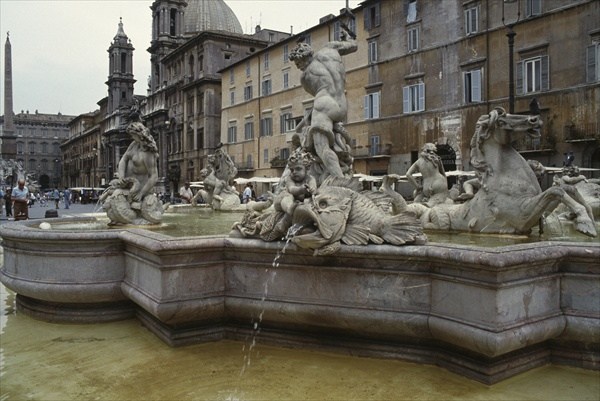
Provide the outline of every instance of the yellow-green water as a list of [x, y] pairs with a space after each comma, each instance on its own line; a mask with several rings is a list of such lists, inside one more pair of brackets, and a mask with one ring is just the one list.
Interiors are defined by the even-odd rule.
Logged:
[[35, 320], [16, 311], [14, 294], [0, 285], [1, 305], [0, 332], [0, 400], [54, 400], [58, 401], [117, 400], [271, 400], [275, 401], [296, 400], [514, 400], [600, 400], [600, 372], [560, 366], [541, 367], [491, 386], [472, 381], [437, 367], [397, 361], [353, 357], [339, 354], [261, 346], [251, 347], [249, 342], [228, 341], [175, 348], [169, 347], [134, 320], [110, 323], [83, 325], [53, 324]]

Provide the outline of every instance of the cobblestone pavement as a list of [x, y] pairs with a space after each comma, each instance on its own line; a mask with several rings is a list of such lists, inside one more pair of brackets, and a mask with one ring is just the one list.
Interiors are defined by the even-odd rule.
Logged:
[[[102, 208], [98, 205], [94, 204], [71, 204], [68, 209], [64, 209], [64, 204], [60, 203], [58, 211], [58, 217], [70, 217], [88, 213], [101, 212]], [[55, 207], [54, 202], [50, 202], [45, 206], [40, 206], [37, 202], [29, 208], [29, 219], [31, 220], [44, 218], [48, 210], [56, 210]], [[0, 223], [14, 220], [14, 217], [7, 217], [4, 205], [1, 209]]]

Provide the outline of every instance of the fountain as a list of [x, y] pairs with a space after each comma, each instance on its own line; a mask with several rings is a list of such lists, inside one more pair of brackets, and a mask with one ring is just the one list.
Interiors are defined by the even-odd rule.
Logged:
[[[218, 235], [174, 237], [151, 230], [127, 226], [82, 232], [38, 229], [39, 222], [8, 223], [0, 227], [5, 259], [0, 274], [1, 282], [16, 293], [18, 309], [34, 317], [55, 322], [100, 322], [136, 318], [168, 345], [177, 346], [228, 339], [242, 340], [255, 334], [254, 323], [260, 321], [260, 335], [255, 339], [262, 343], [345, 352], [355, 355], [397, 359], [437, 365], [484, 383], [494, 383], [549, 362], [591, 369], [600, 369], [600, 243], [594, 242], [544, 241], [493, 247], [427, 241], [419, 221], [440, 230], [444, 221], [453, 223], [444, 232], [456, 229], [480, 233], [493, 232], [497, 235], [522, 236], [533, 229], [539, 217], [567, 199], [563, 188], [528, 194], [521, 185], [511, 194], [535, 208], [525, 216], [510, 214], [518, 209], [496, 185], [513, 171], [501, 171], [481, 157], [495, 153], [485, 142], [492, 119], [517, 123], [501, 125], [515, 131], [540, 122], [534, 117], [510, 116], [498, 110], [483, 118], [474, 143], [477, 158], [474, 165], [481, 167], [480, 188], [470, 201], [457, 205], [418, 206], [427, 218], [416, 219], [404, 199], [391, 189], [392, 175], [376, 200], [355, 190], [347, 172], [353, 162], [346, 153], [342, 115], [317, 110], [321, 96], [331, 96], [319, 92], [315, 95], [315, 109], [305, 119], [294, 159], [306, 161], [308, 151], [320, 162], [307, 173], [288, 166], [289, 181], [268, 202], [252, 204], [232, 235]], [[293, 58], [303, 71], [302, 83], [312, 93], [310, 75], [319, 54], [302, 45]], [[272, 265], [280, 244], [277, 240], [295, 224], [299, 231], [292, 239], [293, 245]], [[331, 57], [353, 50], [352, 39], [326, 47]], [[385, 201], [394, 215], [384, 215], [377, 204]], [[534, 206], [541, 198], [549, 201], [540, 213]], [[467, 215], [460, 221], [454, 207]], [[533, 173], [518, 171], [528, 181]], [[491, 204], [494, 218], [485, 210]], [[344, 74], [338, 70], [337, 85]], [[511, 133], [495, 131], [497, 137]], [[522, 163], [511, 153], [509, 159]], [[52, 220], [54, 227], [63, 220]]]
[[221, 143], [217, 148], [214, 154], [208, 156], [209, 167], [202, 170], [203, 183], [204, 187], [197, 192], [191, 201], [195, 205], [200, 196], [212, 209], [225, 211], [236, 210], [240, 210], [240, 200], [239, 195], [235, 189], [231, 185], [233, 180], [237, 174], [237, 167], [223, 148]]

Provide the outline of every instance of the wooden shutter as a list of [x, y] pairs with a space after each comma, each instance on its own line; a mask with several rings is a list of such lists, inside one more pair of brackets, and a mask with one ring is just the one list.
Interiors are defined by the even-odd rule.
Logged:
[[411, 111], [410, 108], [410, 88], [409, 86], [405, 86], [404, 88], [403, 86], [403, 113], [408, 113]]
[[516, 65], [515, 81], [516, 89], [516, 94], [521, 96], [524, 92], [523, 83], [523, 61], [519, 61]]
[[598, 58], [597, 53], [599, 48], [597, 44], [592, 44], [586, 48], [586, 82], [591, 83], [597, 81], [599, 77], [596, 76], [597, 66], [597, 60]]
[[540, 62], [541, 68], [541, 91], [545, 91], [549, 90], [549, 76], [550, 78], [549, 69], [549, 57], [546, 55], [542, 56], [541, 57], [541, 64]]

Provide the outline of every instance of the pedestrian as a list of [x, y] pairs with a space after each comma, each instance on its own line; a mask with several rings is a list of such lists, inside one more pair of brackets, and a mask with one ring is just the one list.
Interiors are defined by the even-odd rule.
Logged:
[[13, 188], [11, 196], [14, 210], [15, 220], [27, 220], [28, 218], [29, 191], [25, 184], [25, 179], [19, 179], [17, 187]]
[[55, 209], [59, 209], [60, 194], [57, 188], [56, 187], [53, 191], [52, 196], [53, 201], [54, 199], [55, 205]]
[[5, 194], [4, 196], [6, 213], [7, 218], [12, 216], [12, 192], [12, 188], [10, 188]]
[[63, 192], [64, 202], [64, 207], [65, 209], [69, 209], [71, 198], [71, 193], [70, 191], [66, 186]]
[[0, 217], [3, 213], [4, 205], [5, 201], [4, 200], [5, 193], [3, 189], [4, 188], [0, 188]]
[[192, 199], [194, 195], [191, 188], [190, 187], [190, 183], [186, 181], [179, 191], [180, 198], [182, 199], [182, 202], [186, 204], [190, 204]]
[[253, 185], [251, 183], [247, 183], [245, 188], [243, 192], [242, 199], [242, 203], [249, 203], [252, 197], [252, 193], [253, 189], [252, 190]]

